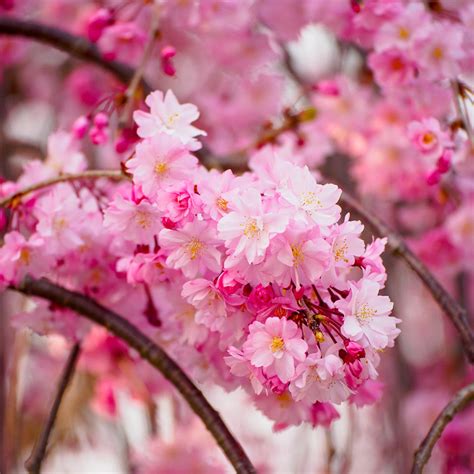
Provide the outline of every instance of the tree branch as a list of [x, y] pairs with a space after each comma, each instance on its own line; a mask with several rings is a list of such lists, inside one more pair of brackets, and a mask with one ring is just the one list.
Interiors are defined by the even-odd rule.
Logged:
[[412, 467], [411, 474], [421, 474], [431, 455], [433, 449], [436, 443], [441, 436], [448, 423], [454, 418], [456, 414], [465, 408], [470, 402], [474, 401], [474, 383], [471, 384], [461, 389], [447, 405], [438, 416], [424, 439], [415, 453], [414, 462]]
[[40, 472], [42, 463], [45, 457], [49, 438], [54, 426], [55, 421], [65, 393], [69, 384], [73, 377], [75, 370], [76, 364], [80, 354], [80, 343], [75, 343], [69, 355], [58, 383], [55, 396], [45, 424], [39, 438], [36, 443], [30, 456], [25, 463], [25, 467], [30, 474], [39, 474]]
[[128, 179], [127, 176], [120, 171], [114, 170], [88, 170], [81, 173], [71, 174], [62, 174], [52, 178], [36, 183], [21, 190], [1, 200], [0, 201], [0, 208], [9, 206], [11, 204], [16, 202], [26, 195], [58, 183], [86, 179], [93, 179], [106, 178], [116, 180]]
[[[128, 84], [134, 76], [134, 69], [127, 65], [116, 61], [109, 61], [105, 59], [97, 47], [85, 38], [52, 26], [30, 21], [26, 21], [10, 17], [4, 17], [0, 19], [0, 35], [17, 36], [32, 39], [46, 44], [69, 54], [81, 60], [92, 63], [109, 72], [124, 84]], [[141, 82], [145, 95], [151, 92], [152, 89], [143, 78]]]
[[71, 309], [92, 321], [106, 328], [113, 334], [124, 341], [152, 365], [158, 369], [168, 381], [172, 383], [207, 427], [237, 472], [242, 474], [255, 473], [256, 471], [240, 444], [232, 435], [218, 413], [212, 407], [200, 391], [177, 364], [156, 344], [149, 338], [121, 316], [109, 310], [93, 300], [79, 293], [70, 291], [55, 284], [44, 278], [37, 280], [27, 275], [19, 285], [10, 288], [28, 295], [41, 297], [50, 301], [57, 305]]
[[467, 318], [467, 313], [459, 304], [443, 287], [429, 270], [414, 254], [399, 235], [391, 231], [381, 220], [366, 209], [356, 200], [344, 191], [341, 197], [341, 203], [348, 209], [352, 211], [368, 224], [376, 235], [380, 237], [387, 237], [388, 241], [388, 245], [395, 255], [404, 260], [420, 279], [436, 301], [451, 320], [458, 331], [466, 354], [470, 362], [474, 364], [474, 333]]

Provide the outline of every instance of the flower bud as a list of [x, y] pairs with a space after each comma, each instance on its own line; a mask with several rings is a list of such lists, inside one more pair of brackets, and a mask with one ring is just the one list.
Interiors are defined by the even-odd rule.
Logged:
[[85, 116], [79, 116], [74, 122], [72, 126], [72, 133], [75, 138], [80, 140], [84, 137], [87, 131], [90, 124], [90, 120]]
[[87, 29], [87, 36], [91, 42], [97, 42], [102, 35], [104, 29], [108, 26], [112, 24], [114, 20], [113, 15], [111, 10], [105, 8], [101, 8], [94, 13], [89, 19], [86, 29]]

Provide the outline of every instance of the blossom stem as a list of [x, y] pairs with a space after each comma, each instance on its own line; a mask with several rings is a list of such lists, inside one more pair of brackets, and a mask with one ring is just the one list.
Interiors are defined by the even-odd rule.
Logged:
[[[32, 21], [26, 21], [10, 17], [0, 18], [0, 35], [17, 36], [28, 38], [47, 44], [55, 48], [65, 52], [79, 59], [95, 64], [109, 72], [121, 82], [128, 85], [135, 73], [134, 69], [127, 65], [116, 61], [109, 61], [105, 59], [97, 47], [92, 43], [83, 37], [74, 35], [61, 29]], [[152, 89], [146, 81], [141, 78], [141, 83], [145, 94], [148, 94]]]
[[148, 41], [146, 45], [139, 65], [136, 69], [124, 95], [125, 97], [125, 102], [121, 116], [120, 114], [119, 126], [123, 128], [126, 124], [132, 111], [133, 104], [141, 83], [146, 65], [153, 51], [159, 32], [159, 15], [158, 8], [156, 5], [153, 11], [152, 25], [149, 34]]
[[200, 417], [235, 469], [237, 473], [255, 473], [256, 471], [239, 442], [233, 436], [219, 415], [209, 403], [202, 393], [193, 383], [177, 363], [166, 354], [160, 347], [123, 317], [109, 310], [92, 299], [76, 292], [70, 291], [49, 281], [47, 278], [35, 279], [28, 275], [16, 286], [9, 287], [24, 294], [43, 298], [59, 306], [68, 308], [104, 327], [117, 337], [121, 339], [138, 352], [143, 358], [160, 371], [163, 375], [181, 394], [196, 414]]
[[436, 443], [441, 436], [448, 423], [455, 417], [457, 413], [464, 409], [470, 403], [474, 400], [474, 382], [458, 391], [454, 397], [445, 407], [438, 416], [424, 439], [415, 453], [411, 474], [421, 474], [431, 455], [433, 449]]
[[73, 377], [78, 359], [80, 355], [80, 343], [75, 343], [68, 357], [57, 386], [55, 396], [45, 424], [39, 438], [34, 446], [32, 453], [25, 463], [26, 470], [31, 474], [40, 474], [42, 462], [45, 458], [49, 439], [55, 423], [56, 418], [66, 391]]

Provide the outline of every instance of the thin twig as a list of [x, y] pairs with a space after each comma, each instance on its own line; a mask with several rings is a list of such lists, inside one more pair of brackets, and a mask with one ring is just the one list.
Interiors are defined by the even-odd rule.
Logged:
[[0, 208], [8, 206], [13, 203], [17, 203], [23, 197], [31, 193], [62, 182], [74, 181], [84, 179], [94, 179], [105, 178], [117, 180], [127, 179], [127, 176], [120, 171], [116, 170], [89, 170], [80, 173], [72, 174], [63, 174], [34, 184], [23, 189], [1, 200], [0, 201]]
[[470, 362], [474, 364], [474, 333], [469, 323], [465, 309], [461, 307], [457, 301], [448, 293], [428, 269], [415, 255], [399, 235], [395, 233], [377, 217], [365, 208], [354, 198], [344, 191], [340, 201], [346, 208], [352, 211], [360, 217], [364, 222], [368, 224], [377, 236], [382, 237], [387, 237], [389, 247], [393, 252], [397, 256], [404, 260], [420, 279], [439, 305], [451, 320], [458, 331], [466, 354]]
[[[72, 34], [59, 28], [31, 21], [27, 21], [11, 17], [0, 18], [0, 35], [16, 36], [20, 37], [29, 38], [49, 45], [79, 59], [92, 63], [106, 70], [116, 77], [121, 83], [128, 84], [134, 76], [134, 69], [127, 65], [116, 61], [109, 61], [105, 59], [97, 47], [92, 43], [83, 37]], [[141, 81], [144, 92], [148, 94], [152, 89], [143, 78]]]
[[454, 418], [456, 414], [465, 408], [470, 402], [474, 401], [474, 382], [462, 389], [461, 389], [447, 405], [438, 416], [424, 439], [415, 453], [411, 474], [421, 474], [431, 455], [433, 449], [436, 443], [441, 436], [448, 423]]
[[153, 13], [152, 23], [148, 39], [140, 64], [136, 69], [128, 87], [124, 95], [125, 101], [119, 121], [119, 126], [124, 127], [128, 121], [134, 103], [134, 99], [139, 89], [146, 65], [153, 51], [159, 32], [159, 16], [158, 7], [155, 6]]
[[42, 297], [59, 306], [68, 308], [109, 330], [113, 334], [124, 341], [132, 348], [138, 351], [142, 358], [146, 360], [161, 372], [166, 379], [178, 390], [194, 411], [202, 420], [238, 473], [256, 473], [255, 469], [240, 444], [232, 435], [218, 413], [209, 403], [204, 396], [175, 361], [168, 356], [160, 347], [123, 317], [109, 310], [92, 299], [79, 293], [70, 291], [51, 282], [45, 278], [35, 279], [27, 275], [18, 286], [9, 287], [27, 295]]
[[49, 439], [59, 410], [64, 396], [68, 386], [74, 375], [76, 364], [80, 354], [80, 343], [75, 343], [69, 355], [58, 383], [54, 399], [45, 424], [39, 438], [36, 443], [30, 456], [25, 463], [25, 467], [30, 474], [40, 474], [42, 462], [45, 458]]

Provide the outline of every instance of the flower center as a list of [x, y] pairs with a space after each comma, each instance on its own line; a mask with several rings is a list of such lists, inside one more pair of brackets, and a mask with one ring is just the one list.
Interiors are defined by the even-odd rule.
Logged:
[[399, 38], [406, 41], [407, 40], [409, 40], [410, 36], [410, 30], [404, 27], [400, 27], [399, 30]]
[[434, 141], [435, 143], [436, 138], [435, 134], [431, 132], [427, 132], [423, 135], [422, 140], [423, 144], [425, 145], [429, 145], [433, 144]]
[[149, 213], [144, 211], [137, 211], [136, 216], [136, 222], [141, 228], [146, 229], [150, 228], [152, 222], [151, 217]]
[[21, 263], [28, 266], [31, 260], [31, 254], [29, 249], [27, 248], [22, 248], [20, 252], [20, 254], [19, 259]]
[[244, 231], [244, 235], [249, 239], [258, 238], [260, 237], [261, 230], [259, 228], [256, 219], [248, 219], [245, 225]]
[[224, 212], [227, 212], [228, 210], [228, 201], [221, 197], [220, 197], [216, 200], [216, 204], [219, 209]]
[[436, 60], [440, 60], [444, 57], [444, 53], [443, 50], [439, 45], [432, 50], [432, 57]]
[[321, 201], [317, 198], [316, 193], [312, 192], [306, 192], [301, 195], [301, 202], [303, 206], [314, 206], [321, 207]]
[[378, 311], [370, 307], [367, 303], [363, 303], [358, 309], [356, 313], [356, 317], [359, 321], [360, 323], [364, 323], [368, 321], [374, 317], [377, 312]]
[[169, 115], [166, 122], [167, 127], [171, 128], [179, 117], [179, 115], [178, 113], [174, 113], [170, 115]]
[[342, 260], [343, 261], [347, 263], [348, 259], [346, 257], [346, 253], [348, 249], [347, 239], [343, 239], [343, 241], [339, 243], [335, 246], [334, 251], [335, 260], [338, 262]]
[[194, 237], [191, 241], [186, 244], [186, 249], [191, 259], [191, 260], [195, 260], [200, 254], [202, 249], [203, 249], [204, 245], [201, 241], [195, 238]]
[[271, 343], [270, 348], [273, 353], [283, 350], [285, 346], [284, 344], [284, 340], [280, 337], [276, 336], [274, 336]]
[[300, 263], [302, 263], [304, 259], [304, 255], [301, 249], [301, 245], [291, 245], [291, 249], [293, 257], [293, 264], [296, 268]]
[[159, 176], [160, 177], [164, 176], [168, 171], [168, 167], [167, 163], [160, 161], [155, 164], [154, 169], [155, 174]]
[[404, 63], [401, 58], [395, 57], [397, 58], [392, 59], [391, 64], [392, 70], [395, 71], [399, 71], [404, 69]]
[[65, 229], [68, 225], [68, 224], [67, 220], [63, 217], [59, 217], [54, 219], [53, 226], [56, 231], [60, 231]]

